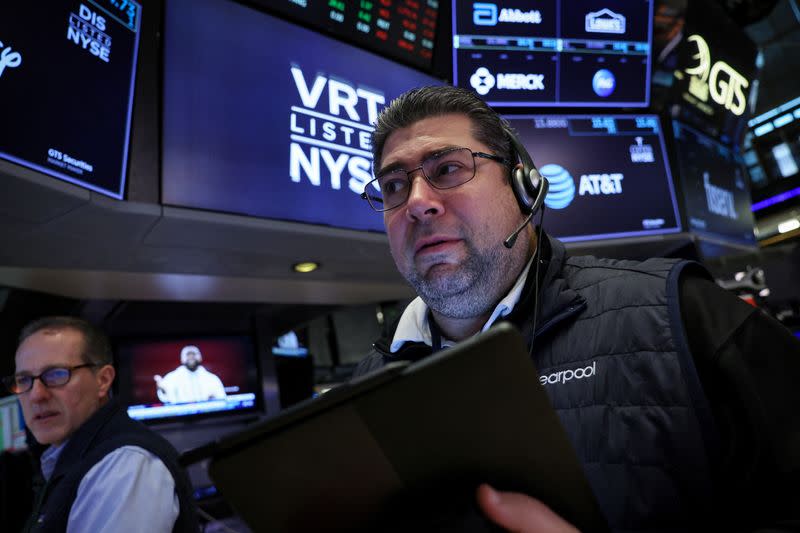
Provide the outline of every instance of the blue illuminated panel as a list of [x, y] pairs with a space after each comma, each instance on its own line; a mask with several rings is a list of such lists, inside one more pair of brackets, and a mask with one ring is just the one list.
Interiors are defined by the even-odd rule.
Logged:
[[524, 0], [503, 0], [488, 2], [467, 2], [453, 0], [453, 52], [454, 84], [473, 90], [493, 106], [537, 106], [646, 107], [649, 102], [649, 86], [652, 34], [653, 0], [630, 0], [611, 2], [592, 0], [577, 2], [554, 0], [531, 2]]
[[379, 109], [410, 88], [438, 83], [434, 78], [298, 26], [225, 0], [172, 0], [166, 5], [163, 162], [163, 201], [167, 204], [359, 230], [383, 231], [383, 220], [359, 197], [372, 173], [371, 134]]
[[0, 101], [3, 105], [0, 133], [0, 157], [49, 175], [121, 200], [124, 193], [141, 9], [138, 3], [128, 0], [72, 0], [43, 4], [26, 0], [8, 0], [3, 2], [0, 18]]
[[611, 116], [569, 115], [505, 116], [517, 133], [541, 172], [550, 182], [549, 192], [545, 200], [546, 212], [543, 227], [551, 234], [565, 241], [576, 241], [665, 234], [680, 232], [679, 216], [659, 119], [654, 115], [615, 115]]

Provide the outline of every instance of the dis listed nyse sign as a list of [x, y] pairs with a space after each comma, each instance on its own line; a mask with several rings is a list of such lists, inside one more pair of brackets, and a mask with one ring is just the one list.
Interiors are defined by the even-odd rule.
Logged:
[[317, 73], [309, 77], [298, 65], [292, 65], [290, 71], [301, 105], [291, 106], [289, 125], [290, 131], [290, 179], [295, 183], [307, 182], [317, 187], [329, 187], [336, 190], [346, 187], [356, 194], [361, 194], [371, 177], [371, 134], [380, 106], [386, 102], [382, 92], [358, 86], [341, 78]]

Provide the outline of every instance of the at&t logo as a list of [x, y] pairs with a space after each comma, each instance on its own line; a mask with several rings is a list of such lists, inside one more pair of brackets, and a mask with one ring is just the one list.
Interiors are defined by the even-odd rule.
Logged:
[[539, 169], [542, 176], [548, 179], [549, 183], [549, 188], [545, 200], [545, 205], [552, 209], [564, 209], [571, 203], [575, 196], [576, 188], [574, 180], [567, 170], [556, 164], [547, 164]]
[[621, 173], [582, 174], [577, 187], [574, 179], [566, 169], [556, 164], [547, 164], [539, 169], [543, 177], [547, 178], [550, 184], [548, 193], [545, 199], [545, 206], [554, 209], [563, 209], [570, 205], [576, 195], [576, 188], [578, 196], [601, 196], [622, 194], [622, 183], [625, 176]]
[[3, 42], [0, 40], [0, 75], [1, 77], [6, 67], [13, 68], [18, 67], [22, 61], [22, 57], [20, 53], [12, 50], [10, 46], [5, 48]]

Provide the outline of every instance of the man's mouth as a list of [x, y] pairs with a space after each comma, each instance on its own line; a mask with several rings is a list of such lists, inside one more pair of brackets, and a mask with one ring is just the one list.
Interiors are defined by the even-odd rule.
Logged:
[[48, 412], [37, 413], [34, 417], [34, 421], [40, 422], [41, 421], [47, 421], [57, 416], [59, 412], [51, 411], [46, 411]]
[[423, 239], [417, 242], [415, 248], [415, 255], [444, 251], [448, 247], [458, 241], [457, 239], [442, 237], [434, 237]]

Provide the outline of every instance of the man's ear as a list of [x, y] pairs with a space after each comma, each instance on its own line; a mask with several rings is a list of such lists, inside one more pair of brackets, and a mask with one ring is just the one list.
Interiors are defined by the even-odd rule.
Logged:
[[115, 369], [112, 365], [106, 364], [99, 369], [96, 373], [96, 377], [99, 387], [99, 397], [103, 397], [107, 396], [116, 374]]

